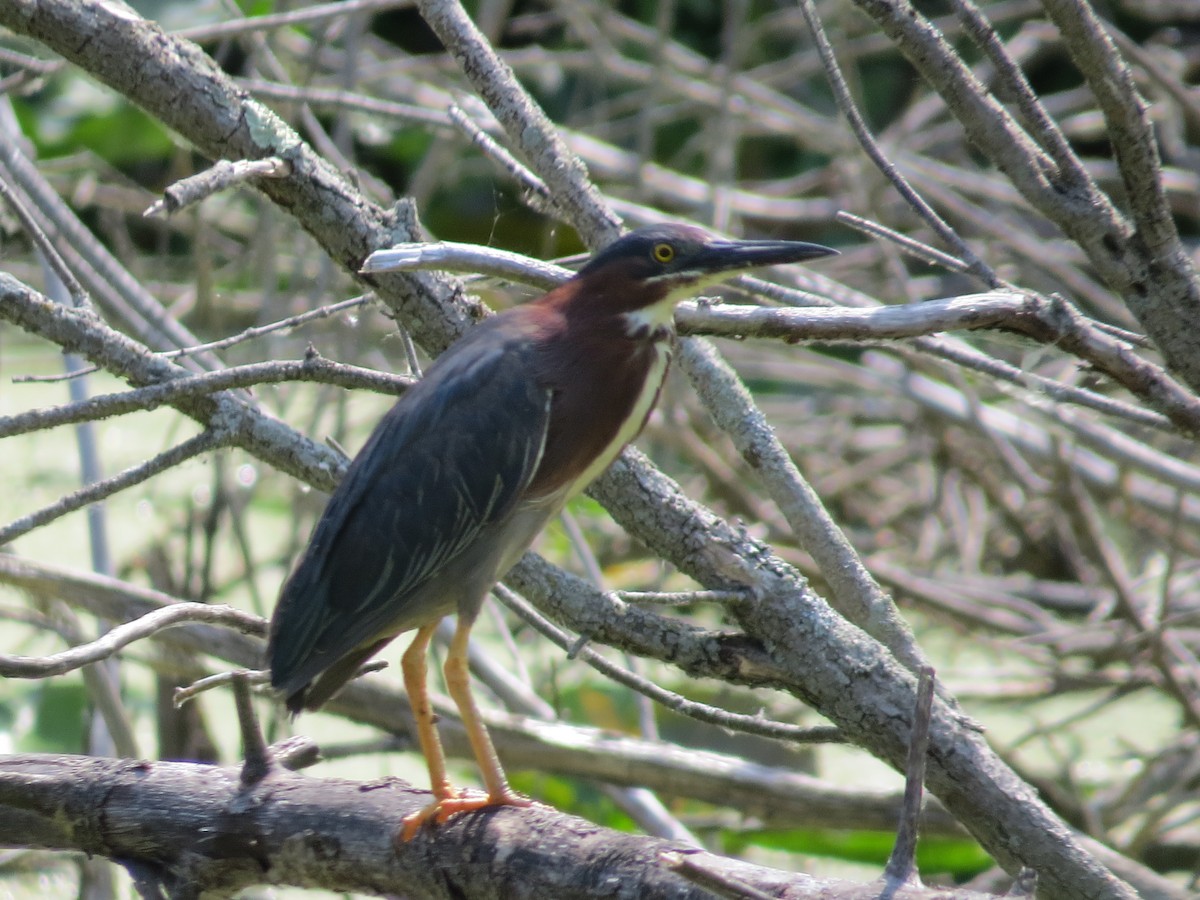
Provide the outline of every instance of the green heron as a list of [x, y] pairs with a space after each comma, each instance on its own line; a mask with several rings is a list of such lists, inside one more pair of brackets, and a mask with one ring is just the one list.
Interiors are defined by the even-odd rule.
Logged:
[[[469, 632], [487, 594], [530, 545], [544, 525], [595, 478], [642, 429], [659, 395], [671, 353], [673, 305], [705, 286], [751, 268], [814, 259], [836, 252], [816, 244], [782, 241], [725, 241], [689, 225], [658, 225], [631, 232], [597, 254], [573, 278], [538, 299], [485, 320], [443, 354], [380, 422], [330, 499], [295, 570], [284, 585], [269, 630], [268, 655], [272, 685], [284, 695], [290, 712], [318, 708], [357, 674], [361, 665], [398, 635], [415, 628], [415, 638], [402, 657], [402, 674], [430, 775], [433, 803], [406, 819], [402, 837], [409, 839], [425, 821], [441, 822], [457, 812], [495, 805], [527, 806], [530, 802], [511, 790], [469, 690], [467, 656]], [[456, 612], [459, 619], [444, 662], [445, 686], [458, 707], [486, 787], [486, 795], [461, 793], [450, 784], [426, 686], [426, 651], [440, 618]]]

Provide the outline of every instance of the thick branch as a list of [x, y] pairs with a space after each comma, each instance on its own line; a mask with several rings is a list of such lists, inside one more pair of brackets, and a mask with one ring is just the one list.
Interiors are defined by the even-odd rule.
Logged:
[[[370, 784], [314, 778], [276, 768], [251, 786], [242, 785], [239, 770], [186, 763], [132, 761], [60, 756], [0, 756], [0, 845], [80, 850], [144, 868], [174, 896], [193, 897], [210, 890], [229, 893], [254, 884], [281, 884], [417, 898], [516, 897], [561, 900], [602, 896], [704, 900], [711, 895], [673, 872], [660, 855], [678, 851], [777, 898], [878, 898], [879, 890], [849, 882], [823, 881], [701, 853], [666, 841], [611, 831], [541, 806], [519, 810], [508, 808], [461, 816], [402, 843], [394, 841], [404, 816], [427, 803], [427, 795], [394, 778]], [[890, 896], [900, 898], [941, 897], [958, 900], [984, 897], [976, 892], [915, 889]]]

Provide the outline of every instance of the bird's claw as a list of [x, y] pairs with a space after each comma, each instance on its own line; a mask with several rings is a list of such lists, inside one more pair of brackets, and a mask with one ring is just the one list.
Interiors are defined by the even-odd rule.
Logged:
[[465, 791], [456, 789], [445, 795], [438, 797], [422, 809], [405, 817], [397, 838], [400, 843], [409, 842], [426, 823], [441, 825], [457, 814], [498, 806], [528, 807], [532, 805], [532, 800], [509, 790], [495, 794], [478, 791]]

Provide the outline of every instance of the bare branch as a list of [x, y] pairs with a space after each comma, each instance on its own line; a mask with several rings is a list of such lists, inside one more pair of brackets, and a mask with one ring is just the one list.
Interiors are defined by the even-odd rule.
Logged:
[[394, 395], [402, 393], [413, 384], [413, 379], [327, 360], [313, 353], [301, 361], [273, 361], [234, 367], [206, 374], [185, 376], [117, 394], [98, 395], [76, 403], [0, 417], [0, 438], [63, 425], [106, 418], [135, 411], [151, 410], [187, 398], [201, 397], [232, 389], [292, 381], [305, 381], [371, 390]]
[[814, 727], [807, 728], [770, 720], [761, 714], [753, 716], [730, 713], [692, 700], [662, 688], [626, 669], [616, 666], [594, 651], [585, 647], [573, 651], [571, 638], [540, 615], [519, 595], [499, 584], [495, 589], [502, 602], [562, 649], [570, 651], [569, 658], [580, 658], [612, 680], [630, 687], [672, 711], [729, 730], [801, 744], [814, 743], [836, 743], [843, 739], [836, 728]]
[[62, 497], [55, 502], [35, 512], [20, 518], [0, 528], [0, 546], [11, 543], [19, 537], [47, 524], [64, 515], [138, 484], [187, 460], [227, 445], [231, 442], [231, 435], [215, 429], [206, 430], [171, 449], [114, 476], [90, 484]]
[[220, 191], [255, 178], [281, 178], [291, 174], [289, 163], [281, 159], [272, 157], [253, 161], [219, 161], [206, 171], [179, 181], [165, 189], [163, 198], [146, 209], [142, 216], [171, 215], [189, 205], [198, 203]]
[[146, 614], [131, 622], [113, 627], [99, 639], [50, 656], [37, 658], [0, 655], [0, 676], [14, 678], [45, 678], [63, 674], [111, 657], [129, 644], [151, 636], [165, 629], [191, 623], [218, 624], [233, 628], [244, 634], [262, 635], [266, 629], [261, 619], [228, 606], [197, 603], [178, 603]]

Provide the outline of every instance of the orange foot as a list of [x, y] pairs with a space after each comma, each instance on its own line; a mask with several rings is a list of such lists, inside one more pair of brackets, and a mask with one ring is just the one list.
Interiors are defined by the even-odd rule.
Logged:
[[453, 789], [446, 796], [438, 797], [421, 810], [405, 817], [398, 838], [399, 842], [406, 842], [412, 839], [425, 823], [443, 824], [456, 814], [497, 806], [529, 807], [533, 804], [531, 800], [509, 790], [494, 795], [478, 791], [465, 791]]

